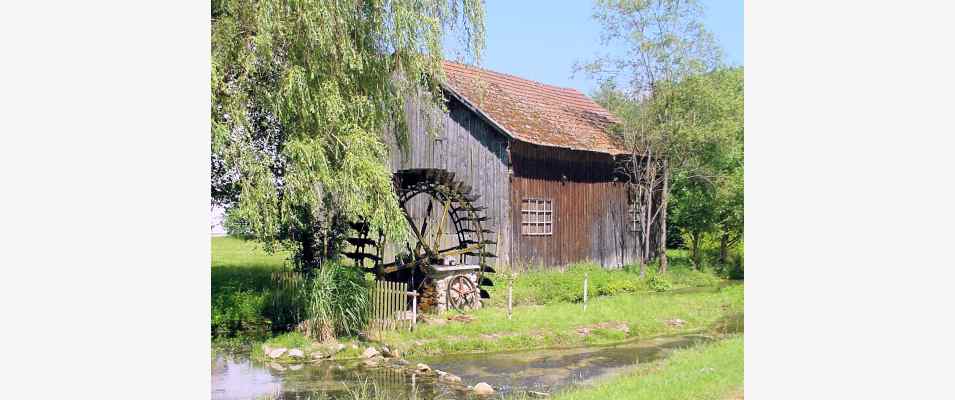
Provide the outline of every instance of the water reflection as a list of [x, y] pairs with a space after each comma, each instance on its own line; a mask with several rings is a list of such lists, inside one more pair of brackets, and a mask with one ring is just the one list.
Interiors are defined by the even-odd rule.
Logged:
[[[246, 358], [217, 353], [212, 373], [212, 399], [352, 399], [350, 391], [369, 390], [382, 394], [370, 398], [427, 400], [438, 399], [465, 399], [470, 397], [463, 388], [450, 386], [437, 382], [430, 376], [414, 375], [393, 367], [366, 369], [354, 362], [350, 363], [325, 362], [313, 364], [285, 365], [261, 365]], [[506, 353], [470, 354], [435, 357], [420, 360], [438, 369], [459, 375], [466, 385], [484, 381], [499, 389], [497, 398], [527, 391], [550, 392], [585, 383], [597, 377], [611, 376], [630, 370], [633, 366], [663, 358], [675, 349], [689, 347], [709, 339], [701, 335], [686, 335], [631, 342], [612, 346], [527, 351]]]

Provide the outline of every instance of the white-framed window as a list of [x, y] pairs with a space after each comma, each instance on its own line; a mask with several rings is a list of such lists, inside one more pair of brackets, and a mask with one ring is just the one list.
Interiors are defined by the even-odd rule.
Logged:
[[522, 199], [521, 214], [521, 233], [524, 235], [538, 236], [549, 235], [553, 235], [553, 202], [551, 199], [529, 198]]

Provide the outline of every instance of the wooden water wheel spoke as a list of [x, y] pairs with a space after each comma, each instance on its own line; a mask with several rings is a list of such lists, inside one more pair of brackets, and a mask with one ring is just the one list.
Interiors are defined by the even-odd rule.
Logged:
[[[420, 230], [421, 235], [420, 236], [421, 239], [427, 234], [428, 224], [430, 218], [432, 213], [433, 207], [433, 202], [431, 198], [429, 198], [428, 203], [426, 214], [424, 218]], [[425, 246], [424, 241], [419, 239], [414, 251], [416, 254], [421, 248]], [[430, 248], [436, 248], [434, 245]]]
[[407, 212], [404, 213], [406, 219], [409, 223], [418, 243], [416, 246], [416, 250], [420, 246], [424, 247], [424, 248], [427, 253], [430, 253], [430, 248], [428, 248], [426, 244], [422, 233], [418, 229], [413, 219], [409, 216]]
[[440, 242], [440, 238], [443, 232], [444, 225], [447, 219], [449, 212], [450, 204], [450, 200], [444, 202], [443, 213], [442, 211], [440, 223], [438, 223], [436, 233], [432, 242], [432, 248], [436, 249], [439, 248]]

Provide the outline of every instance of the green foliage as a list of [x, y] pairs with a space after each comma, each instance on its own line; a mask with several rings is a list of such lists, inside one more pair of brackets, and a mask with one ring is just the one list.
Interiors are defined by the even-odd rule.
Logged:
[[333, 327], [336, 334], [340, 336], [356, 335], [360, 330], [364, 328], [368, 318], [369, 296], [369, 286], [363, 272], [356, 268], [331, 263], [321, 267], [309, 281], [307, 308], [307, 318], [313, 322], [313, 326], [319, 327], [325, 325]]
[[483, 44], [483, 6], [478, 0], [312, 1], [267, 0], [254, 2], [238, 0], [216, 0], [212, 6], [211, 56], [213, 189], [215, 200], [228, 206], [227, 222], [231, 232], [239, 232], [264, 242], [269, 250], [283, 245], [294, 248], [296, 240], [331, 228], [341, 216], [365, 216], [373, 226], [381, 228], [390, 239], [405, 235], [405, 223], [392, 188], [385, 134], [395, 135], [399, 144], [407, 144], [403, 101], [414, 95], [440, 109], [442, 105], [439, 81], [442, 77], [442, 42], [449, 33], [460, 32], [468, 54], [478, 57]]
[[219, 338], [236, 337], [263, 337], [272, 327], [273, 319], [270, 315], [271, 295], [271, 272], [285, 268], [284, 254], [268, 254], [253, 242], [246, 241], [230, 237], [217, 237], [211, 239], [212, 254], [211, 267], [211, 327], [213, 336]]
[[212, 238], [212, 332], [215, 337], [248, 336], [260, 338], [271, 330], [281, 332], [291, 330], [304, 320], [329, 321], [338, 335], [354, 335], [364, 323], [368, 292], [368, 285], [364, 275], [356, 269], [331, 263], [316, 271], [313, 278], [307, 280], [296, 274], [290, 274], [290, 282], [277, 282], [272, 279], [273, 272], [287, 271], [287, 262], [282, 259], [283, 254], [268, 254], [254, 242], [228, 237]]
[[[721, 52], [712, 36], [702, 25], [703, 8], [696, 0], [597, 0], [594, 15], [603, 28], [602, 42], [613, 52], [578, 67], [602, 81], [595, 98], [623, 121], [615, 128], [633, 157], [623, 164], [642, 221], [672, 222], [689, 232], [695, 241], [718, 224], [724, 224], [729, 232], [734, 229], [726, 210], [742, 210], [742, 203], [725, 207], [717, 205], [732, 192], [714, 189], [732, 174], [733, 161], [742, 162], [742, 70], [721, 68]], [[639, 237], [646, 254], [648, 249], [651, 224], [643, 224]], [[670, 197], [674, 197], [679, 204], [670, 207]], [[661, 252], [670, 240], [661, 240]], [[660, 203], [659, 209], [650, 205]]]
[[[722, 281], [713, 271], [697, 271], [693, 269], [686, 252], [681, 250], [669, 250], [672, 263], [668, 273], [662, 274], [655, 271], [647, 271], [647, 277], [640, 279], [638, 265], [627, 265], [620, 269], [607, 269], [595, 264], [574, 264], [567, 267], [562, 271], [550, 270], [527, 272], [516, 274], [512, 291], [514, 305], [538, 305], [562, 302], [574, 303], [583, 301], [583, 282], [585, 274], [589, 277], [589, 293], [590, 297], [612, 296], [652, 291], [668, 290], [673, 288], [715, 286]], [[493, 306], [505, 306], [507, 291], [505, 279], [493, 278], [496, 286], [488, 288], [491, 298], [486, 304]]]
[[647, 284], [650, 289], [657, 292], [661, 292], [669, 290], [672, 288], [672, 283], [664, 276], [653, 274], [647, 278]]
[[742, 68], [719, 70], [713, 73], [689, 78], [680, 84], [681, 89], [673, 96], [676, 112], [686, 115], [696, 115], [699, 121], [697, 128], [711, 133], [712, 140], [699, 143], [696, 147], [703, 149], [696, 155], [694, 167], [675, 170], [673, 179], [670, 222], [683, 232], [685, 240], [694, 254], [694, 262], [700, 269], [705, 261], [701, 252], [712, 247], [710, 242], [723, 240], [727, 248], [741, 239], [743, 226], [743, 82]]
[[[609, 296], [646, 290], [645, 284], [640, 281], [638, 274], [620, 270], [612, 270], [603, 268], [595, 264], [575, 264], [568, 267], [563, 271], [537, 271], [518, 274], [514, 282], [513, 293], [513, 304], [545, 304], [559, 302], [581, 302], [583, 298], [583, 285], [585, 273], [589, 278], [589, 296]], [[502, 280], [501, 284], [488, 289], [491, 295], [490, 304], [495, 305], [502, 305], [506, 303], [506, 285]]]

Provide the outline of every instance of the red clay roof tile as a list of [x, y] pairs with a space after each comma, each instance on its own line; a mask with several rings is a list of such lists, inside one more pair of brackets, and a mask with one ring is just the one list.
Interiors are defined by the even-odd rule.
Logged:
[[627, 153], [619, 139], [608, 133], [608, 126], [620, 121], [591, 99], [574, 89], [557, 87], [513, 76], [445, 60], [444, 67], [447, 78], [447, 87], [472, 106], [478, 109], [516, 139], [536, 144], [615, 154]]

